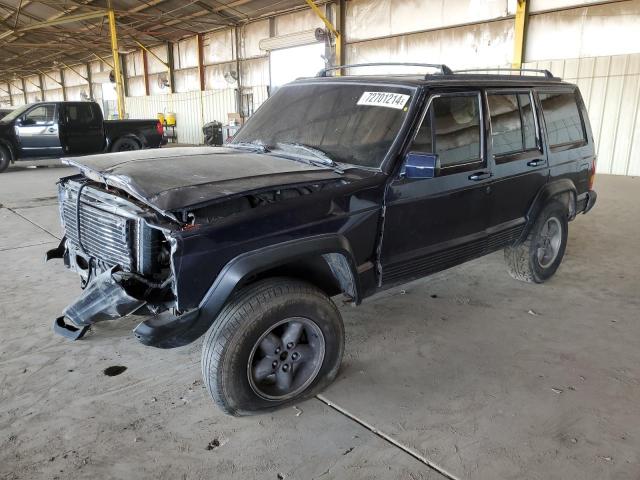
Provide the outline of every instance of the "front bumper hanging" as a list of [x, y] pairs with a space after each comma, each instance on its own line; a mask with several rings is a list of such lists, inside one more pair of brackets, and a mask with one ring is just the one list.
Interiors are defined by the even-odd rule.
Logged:
[[62, 316], [55, 319], [54, 324], [54, 332], [72, 340], [80, 339], [86, 332], [90, 325], [99, 322], [118, 319], [134, 312], [143, 306], [146, 302], [130, 295], [119, 282], [122, 279], [114, 267], [97, 276], [86, 288], [81, 296], [73, 303], [65, 308]]

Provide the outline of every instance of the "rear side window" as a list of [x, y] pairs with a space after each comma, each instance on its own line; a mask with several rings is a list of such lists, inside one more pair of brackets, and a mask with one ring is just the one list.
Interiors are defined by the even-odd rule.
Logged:
[[479, 98], [477, 94], [462, 95], [439, 96], [434, 98], [412, 145], [412, 150], [428, 153], [436, 153], [439, 157], [443, 175], [447, 173], [446, 169], [449, 168], [456, 171], [460, 171], [462, 166], [470, 163], [470, 168], [475, 168], [473, 164], [481, 161], [481, 140]]
[[575, 146], [585, 144], [587, 140], [575, 92], [539, 92], [539, 96], [542, 107], [550, 147]]
[[85, 104], [72, 104], [66, 105], [66, 115], [69, 123], [77, 125], [83, 124], [85, 125], [93, 123], [95, 119], [93, 110], [90, 103]]
[[515, 93], [488, 93], [488, 101], [491, 120], [491, 136], [493, 153], [495, 157], [503, 157], [507, 155], [516, 154], [537, 148], [535, 119], [531, 106], [531, 98], [529, 92]]

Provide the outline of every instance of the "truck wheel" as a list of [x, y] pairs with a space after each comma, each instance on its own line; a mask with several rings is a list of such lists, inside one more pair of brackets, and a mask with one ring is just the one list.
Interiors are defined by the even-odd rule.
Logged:
[[0, 173], [4, 172], [8, 167], [10, 163], [11, 159], [11, 157], [9, 151], [5, 147], [1, 146], [0, 147]]
[[558, 201], [552, 201], [543, 208], [526, 240], [519, 244], [505, 249], [505, 259], [510, 275], [517, 280], [533, 283], [541, 283], [553, 276], [562, 261], [566, 247], [568, 232], [568, 214], [565, 206]]
[[141, 148], [140, 144], [135, 140], [130, 138], [121, 138], [115, 141], [111, 149], [112, 152], [132, 151], [137, 150]]
[[344, 346], [344, 327], [340, 313], [331, 300], [321, 291], [308, 283], [289, 278], [270, 278], [252, 284], [236, 293], [223, 309], [205, 336], [202, 353], [201, 364], [204, 382], [214, 402], [227, 414], [238, 416], [262, 413], [310, 397], [328, 385], [335, 377], [341, 362]]

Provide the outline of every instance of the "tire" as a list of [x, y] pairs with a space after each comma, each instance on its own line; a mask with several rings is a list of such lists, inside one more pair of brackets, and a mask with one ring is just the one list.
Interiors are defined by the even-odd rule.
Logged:
[[133, 151], [141, 149], [141, 145], [135, 139], [129, 138], [121, 138], [116, 140], [113, 145], [111, 149], [112, 152]]
[[11, 156], [9, 151], [6, 147], [2, 146], [0, 146], [0, 173], [4, 172], [9, 166], [11, 161]]
[[264, 413], [309, 398], [330, 384], [337, 375], [344, 349], [344, 328], [341, 316], [336, 306], [321, 290], [305, 282], [287, 278], [269, 278], [250, 285], [237, 292], [225, 306], [204, 338], [201, 362], [203, 380], [215, 404], [226, 414], [240, 416]]
[[555, 274], [563, 258], [565, 252], [568, 234], [568, 213], [566, 207], [560, 202], [552, 200], [540, 212], [532, 229], [524, 242], [505, 249], [505, 259], [509, 273], [515, 279], [531, 283], [543, 283]]

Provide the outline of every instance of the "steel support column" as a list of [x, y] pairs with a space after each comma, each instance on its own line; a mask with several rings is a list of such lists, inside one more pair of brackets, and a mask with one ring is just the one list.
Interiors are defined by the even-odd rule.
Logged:
[[120, 66], [120, 59], [118, 51], [118, 44], [115, 15], [113, 9], [109, 9], [108, 14], [110, 33], [113, 60], [114, 72], [116, 83], [117, 100], [118, 118], [123, 119], [125, 118], [124, 87], [123, 86], [122, 72]]
[[147, 53], [145, 49], [142, 49], [142, 55], [143, 73], [145, 96], [149, 96], [150, 92], [149, 82], [148, 69], [148, 60]]
[[528, 5], [527, 0], [517, 0], [517, 5], [515, 18], [514, 35], [514, 45], [512, 67], [515, 68], [521, 68], [524, 58], [526, 39], [526, 32], [528, 12]]
[[[323, 22], [329, 31], [333, 34], [335, 43], [335, 66], [343, 64], [342, 54], [342, 50], [343, 42], [341, 34], [327, 18], [317, 5], [315, 4], [313, 0], [305, 0], [314, 12]], [[342, 72], [338, 71], [337, 70], [336, 75], [338, 75]]]
[[174, 47], [173, 49], [174, 44], [171, 42], [167, 42], [166, 46], [167, 50], [167, 62], [166, 64], [168, 69], [169, 83], [169, 93], [175, 93], [175, 86], [174, 63]]
[[205, 91], [205, 78], [204, 55], [204, 35], [200, 33], [197, 36], [198, 62], [198, 66], [199, 82], [200, 91]]
[[240, 35], [239, 28], [237, 25], [234, 29], [235, 38], [234, 45], [236, 61], [237, 83], [237, 107], [238, 113], [244, 122], [244, 117], [242, 85], [242, 74], [241, 69], [242, 67], [240, 57]]
[[85, 65], [87, 73], [87, 79], [89, 90], [89, 101], [93, 101], [94, 98], [93, 93], [93, 85], [91, 67], [90, 63], [86, 63]]
[[63, 101], [67, 101], [67, 94], [65, 86], [65, 79], [64, 70], [60, 68], [59, 72], [61, 80], [60, 84], [62, 87]]
[[24, 77], [21, 78], [22, 84], [22, 90], [24, 103], [25, 105], [28, 103], [27, 96], [26, 87], [26, 83]]

